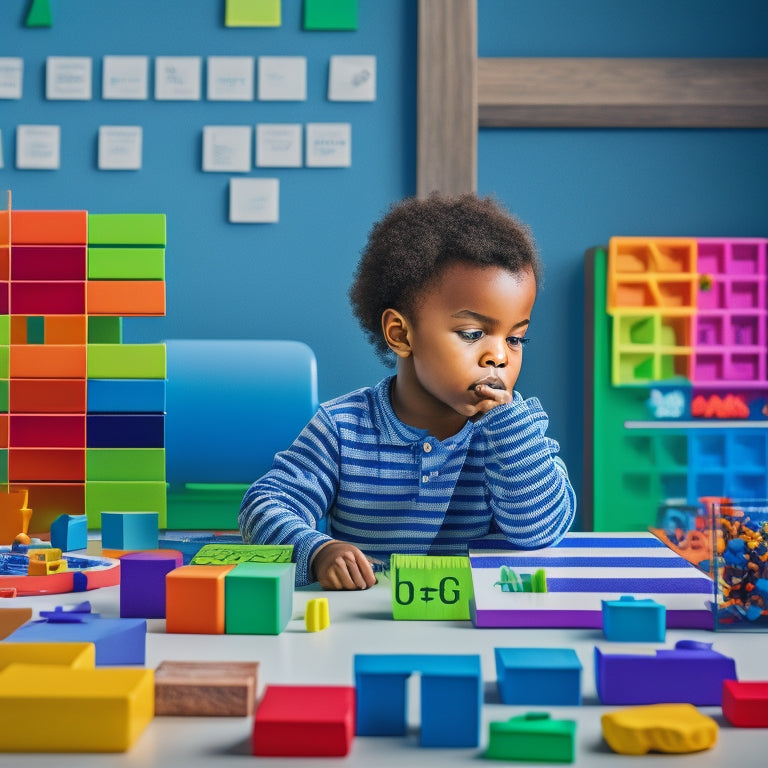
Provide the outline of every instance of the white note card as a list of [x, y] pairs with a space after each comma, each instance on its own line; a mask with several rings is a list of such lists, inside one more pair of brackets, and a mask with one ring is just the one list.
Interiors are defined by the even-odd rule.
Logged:
[[205, 126], [203, 130], [203, 151], [202, 170], [209, 172], [247, 172], [251, 170], [252, 164], [252, 126]]
[[108, 55], [103, 57], [102, 78], [102, 98], [106, 100], [148, 100], [148, 85], [149, 61], [147, 56], [118, 56]]
[[15, 99], [17, 100], [22, 98], [23, 75], [23, 59], [14, 57], [0, 57], [0, 99]]
[[155, 100], [164, 100], [196, 101], [201, 99], [201, 81], [202, 59], [198, 56], [192, 56], [170, 57], [160, 56], [155, 58]]
[[16, 169], [36, 169], [52, 170], [60, 168], [60, 125], [18, 125], [16, 129]]
[[346, 167], [351, 165], [351, 123], [306, 123], [306, 140], [305, 163], [307, 167]]
[[142, 162], [142, 126], [100, 126], [98, 140], [98, 168], [102, 170], [140, 170]]
[[261, 167], [302, 167], [302, 124], [292, 124], [264, 123], [256, 125], [256, 166]]
[[275, 178], [231, 178], [229, 184], [229, 222], [234, 223], [276, 223], [279, 219], [279, 180]]
[[376, 56], [357, 56], [335, 55], [330, 57], [329, 76], [328, 99], [332, 101], [376, 101]]
[[51, 100], [92, 100], [92, 61], [90, 57], [65, 57], [49, 56], [46, 60], [46, 99]]
[[259, 56], [258, 61], [258, 100], [289, 101], [305, 101], [307, 97], [307, 57], [281, 56]]
[[254, 83], [255, 61], [254, 57], [248, 56], [208, 56], [207, 61], [207, 99], [213, 101], [254, 101]]

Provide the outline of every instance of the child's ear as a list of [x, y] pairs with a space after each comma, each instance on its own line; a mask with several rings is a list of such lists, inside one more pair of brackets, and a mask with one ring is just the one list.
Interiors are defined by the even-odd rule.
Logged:
[[400, 357], [409, 357], [412, 352], [409, 337], [409, 325], [407, 320], [401, 313], [394, 309], [388, 308], [382, 314], [381, 320], [384, 337], [387, 344], [394, 353]]

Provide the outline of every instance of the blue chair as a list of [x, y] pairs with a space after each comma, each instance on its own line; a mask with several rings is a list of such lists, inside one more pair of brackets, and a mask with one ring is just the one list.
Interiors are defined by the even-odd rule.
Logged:
[[302, 342], [277, 340], [166, 340], [167, 372], [165, 438], [168, 497], [167, 527], [171, 529], [236, 529], [240, 502], [247, 487], [270, 467], [275, 453], [288, 447], [318, 408], [316, 359], [312, 349]]

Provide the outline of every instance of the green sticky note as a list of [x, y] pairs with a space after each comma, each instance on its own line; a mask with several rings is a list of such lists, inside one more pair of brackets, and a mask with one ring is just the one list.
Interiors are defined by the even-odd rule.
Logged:
[[349, 31], [358, 30], [358, 0], [304, 0], [304, 15], [303, 26], [304, 30]]
[[234, 544], [206, 544], [195, 554], [191, 561], [192, 565], [228, 565], [248, 562], [267, 563], [291, 563], [294, 546], [288, 545], [268, 545]]
[[226, 0], [225, 9], [225, 27], [276, 27], [281, 25], [281, 0]]
[[25, 26], [30, 27], [52, 27], [52, 14], [49, 0], [31, 0], [28, 12], [25, 21]]
[[392, 584], [393, 619], [436, 620], [466, 620], [470, 619], [469, 602], [473, 595], [471, 571], [468, 556], [427, 556], [394, 554], [390, 561], [390, 576]]

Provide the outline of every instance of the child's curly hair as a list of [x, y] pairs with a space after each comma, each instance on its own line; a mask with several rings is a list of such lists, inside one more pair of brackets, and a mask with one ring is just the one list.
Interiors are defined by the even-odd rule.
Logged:
[[434, 193], [425, 198], [408, 198], [391, 206], [386, 215], [372, 227], [349, 291], [353, 312], [380, 358], [389, 363], [392, 354], [381, 332], [381, 317], [385, 309], [392, 308], [411, 317], [420, 296], [439, 279], [448, 265], [458, 262], [484, 267], [500, 267], [513, 273], [531, 270], [538, 286], [541, 279], [541, 262], [532, 236], [527, 226], [510, 214], [495, 199], [469, 194], [450, 196]]

